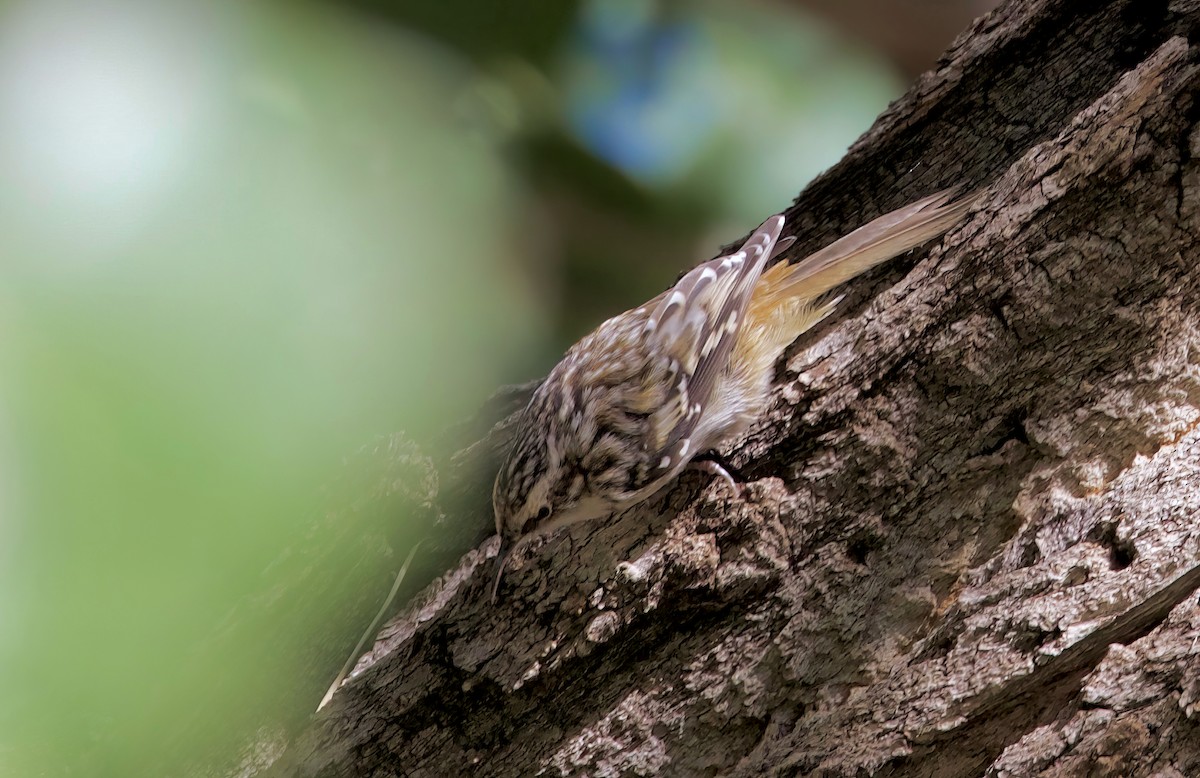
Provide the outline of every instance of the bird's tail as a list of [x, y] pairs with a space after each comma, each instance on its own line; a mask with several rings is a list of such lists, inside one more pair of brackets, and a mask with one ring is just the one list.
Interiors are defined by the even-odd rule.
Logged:
[[757, 285], [747, 310], [747, 323], [743, 337], [754, 343], [744, 343], [738, 358], [775, 361], [780, 350], [832, 312], [840, 299], [822, 300], [820, 295], [877, 265], [945, 233], [961, 220], [977, 199], [977, 192], [957, 199], [958, 190], [950, 188], [880, 217], [793, 265], [781, 261], [764, 272]]
[[950, 188], [877, 218], [794, 265], [780, 262], [765, 272], [760, 281], [756, 296], [763, 305], [787, 298], [800, 297], [811, 300], [873, 267], [945, 233], [963, 218], [976, 199], [975, 194], [957, 199], [958, 190]]

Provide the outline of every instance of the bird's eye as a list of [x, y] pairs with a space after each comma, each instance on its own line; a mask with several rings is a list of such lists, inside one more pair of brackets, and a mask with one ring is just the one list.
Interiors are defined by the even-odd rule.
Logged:
[[551, 507], [544, 505], [539, 510], [536, 515], [535, 520], [539, 522], [543, 521], [548, 518], [551, 513]]

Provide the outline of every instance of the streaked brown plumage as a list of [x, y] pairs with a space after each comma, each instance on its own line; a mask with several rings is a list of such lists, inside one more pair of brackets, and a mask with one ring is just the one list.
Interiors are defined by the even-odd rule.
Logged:
[[636, 505], [673, 481], [697, 454], [721, 447], [743, 434], [764, 405], [775, 363], [787, 346], [834, 310], [837, 300], [821, 301], [826, 292], [872, 267], [940, 235], [960, 221], [974, 200], [945, 191], [884, 215], [792, 266], [783, 261], [763, 269], [795, 240], [779, 237], [785, 218], [779, 214], [766, 221], [737, 252], [700, 264], [672, 287], [644, 305], [609, 319], [571, 348], [532, 397], [519, 422], [515, 440], [498, 473], [493, 490], [493, 507], [501, 540], [493, 598], [509, 552], [529, 538], [577, 522], [610, 515]]

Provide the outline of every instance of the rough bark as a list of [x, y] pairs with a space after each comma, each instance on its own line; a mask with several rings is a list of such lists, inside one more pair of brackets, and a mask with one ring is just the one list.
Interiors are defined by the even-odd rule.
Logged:
[[[813, 249], [892, 207], [956, 182], [987, 188], [969, 221], [931, 248], [855, 284], [837, 316], [792, 348], [778, 370], [774, 400], [749, 438], [727, 454], [749, 485], [741, 498], [697, 473], [629, 515], [551, 536], [513, 560], [499, 605], [487, 602], [489, 540], [454, 563], [389, 626], [355, 678], [257, 774], [321, 776], [730, 775], [923, 776], [1200, 775], [1200, 227], [1199, 52], [1187, 40], [1200, 26], [1200, 3], [1188, 2], [1017, 0], [980, 19], [829, 173], [807, 189], [787, 213], [803, 249]], [[487, 459], [504, 438], [502, 429], [445, 466], [437, 508], [447, 523], [436, 560], [490, 532], [486, 476], [465, 462]]]

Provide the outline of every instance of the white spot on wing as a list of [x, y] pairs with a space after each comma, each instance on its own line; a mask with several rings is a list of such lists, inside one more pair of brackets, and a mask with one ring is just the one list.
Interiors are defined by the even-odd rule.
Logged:
[[669, 468], [671, 464], [671, 460], [670, 456], [664, 456], [659, 463], [658, 467], [661, 469]]
[[690, 438], [685, 438], [681, 440], [679, 447], [679, 455], [681, 459], [686, 456], [690, 448]]

